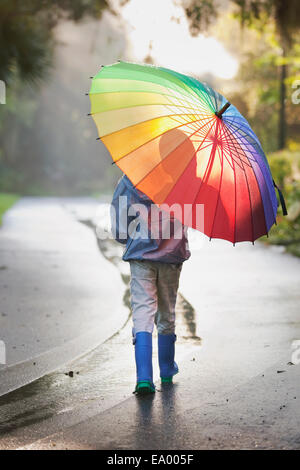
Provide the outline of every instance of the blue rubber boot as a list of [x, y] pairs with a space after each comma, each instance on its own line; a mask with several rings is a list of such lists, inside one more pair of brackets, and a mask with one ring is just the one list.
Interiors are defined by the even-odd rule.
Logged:
[[158, 334], [158, 354], [160, 371], [161, 383], [172, 383], [172, 379], [174, 375], [178, 373], [178, 366], [174, 360], [175, 354], [175, 347], [176, 335], [172, 334], [168, 335]]
[[140, 394], [146, 394], [155, 392], [155, 387], [153, 383], [152, 355], [152, 334], [148, 332], [137, 332], [135, 339], [135, 355], [137, 375], [137, 384], [135, 389], [135, 393]]

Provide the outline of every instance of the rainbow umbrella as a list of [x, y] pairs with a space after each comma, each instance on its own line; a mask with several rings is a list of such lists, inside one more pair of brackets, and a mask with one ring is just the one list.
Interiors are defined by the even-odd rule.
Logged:
[[[232, 242], [253, 241], [268, 233], [271, 227], [275, 223], [278, 203], [268, 162], [257, 137], [246, 120], [233, 105], [213, 89], [193, 78], [165, 68], [122, 62], [102, 67], [92, 81], [90, 92], [91, 112], [99, 133], [99, 137], [108, 149], [115, 164], [127, 175], [134, 185], [159, 206], [171, 212], [185, 225], [199, 229], [211, 238], [221, 238]], [[281, 192], [279, 196], [286, 214]]]

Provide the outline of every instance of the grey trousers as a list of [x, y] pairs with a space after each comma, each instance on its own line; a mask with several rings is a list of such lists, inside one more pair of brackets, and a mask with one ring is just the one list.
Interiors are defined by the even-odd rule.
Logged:
[[142, 260], [130, 260], [131, 279], [130, 283], [131, 295], [131, 302], [133, 322], [133, 338], [139, 332], [144, 331], [152, 333], [156, 323], [158, 334], [170, 334], [175, 333], [175, 307], [178, 287], [182, 264], [173, 264]]

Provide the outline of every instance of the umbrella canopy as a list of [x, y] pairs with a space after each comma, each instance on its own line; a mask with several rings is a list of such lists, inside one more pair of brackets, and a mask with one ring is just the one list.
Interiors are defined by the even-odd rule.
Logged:
[[211, 238], [221, 238], [232, 242], [253, 241], [267, 233], [276, 221], [277, 200], [269, 165], [258, 139], [244, 117], [221, 95], [208, 86], [191, 77], [160, 67], [120, 62], [102, 68], [92, 81], [90, 92], [91, 114], [96, 124], [101, 139], [111, 154], [113, 161], [127, 175], [134, 185], [159, 206], [171, 212], [184, 224], [200, 230]]

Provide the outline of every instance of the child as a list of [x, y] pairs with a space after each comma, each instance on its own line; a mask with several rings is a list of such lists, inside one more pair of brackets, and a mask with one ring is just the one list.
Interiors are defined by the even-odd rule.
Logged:
[[155, 322], [158, 333], [158, 353], [161, 382], [172, 382], [172, 378], [178, 371], [178, 366], [174, 360], [175, 352], [175, 308], [179, 279], [183, 261], [190, 257], [187, 240], [184, 229], [181, 223], [173, 218], [166, 212], [161, 210], [143, 193], [134, 187], [130, 180], [124, 175], [119, 182], [113, 195], [111, 216], [112, 220], [112, 228], [115, 240], [126, 245], [122, 260], [130, 262], [131, 280], [130, 284], [133, 325], [133, 343], [135, 347], [135, 354], [137, 377], [137, 382], [135, 391], [137, 394], [154, 393], [155, 389], [153, 382], [152, 359], [152, 334]]

